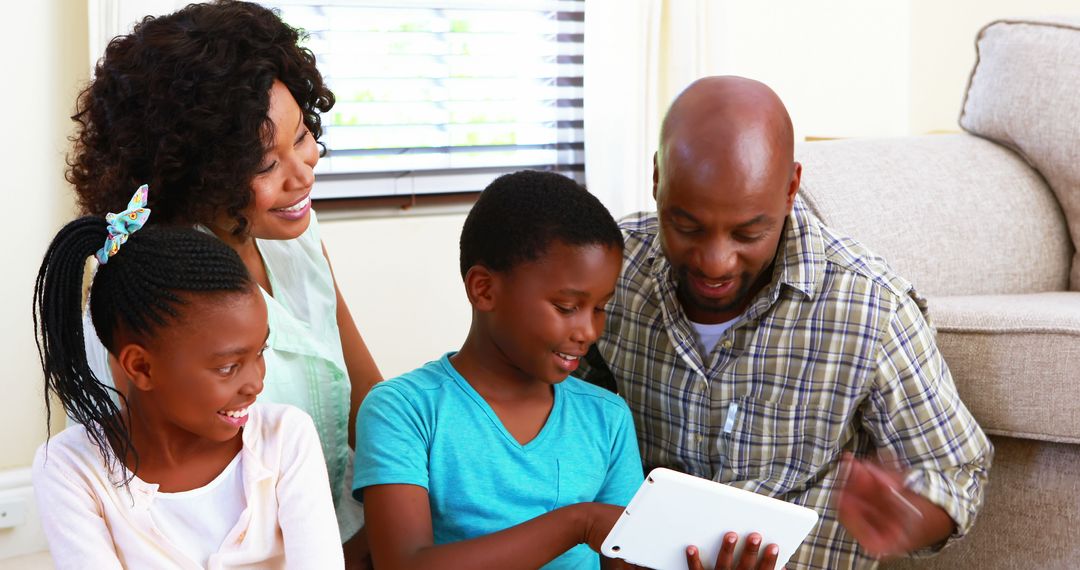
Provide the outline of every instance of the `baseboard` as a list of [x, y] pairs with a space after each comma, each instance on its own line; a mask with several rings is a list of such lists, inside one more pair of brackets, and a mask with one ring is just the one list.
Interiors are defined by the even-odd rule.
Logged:
[[13, 521], [18, 523], [8, 528], [0, 528], [0, 561], [48, 551], [48, 546], [40, 522], [31, 482], [31, 468], [23, 468], [0, 471], [0, 520], [6, 512], [11, 518], [7, 523], [0, 521], [0, 525], [6, 525]]

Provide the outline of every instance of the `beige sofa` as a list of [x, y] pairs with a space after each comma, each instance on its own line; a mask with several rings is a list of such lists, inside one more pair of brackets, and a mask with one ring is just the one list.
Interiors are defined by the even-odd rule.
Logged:
[[959, 121], [966, 134], [803, 143], [796, 152], [804, 167], [802, 193], [813, 211], [828, 224], [853, 236], [884, 256], [929, 299], [931, 318], [960, 395], [995, 444], [996, 454], [984, 507], [969, 538], [934, 558], [890, 564], [890, 568], [1062, 569], [1080, 567], [1080, 263], [1076, 245], [1080, 243], [1080, 28], [1061, 23], [995, 22], [979, 33], [977, 61]]

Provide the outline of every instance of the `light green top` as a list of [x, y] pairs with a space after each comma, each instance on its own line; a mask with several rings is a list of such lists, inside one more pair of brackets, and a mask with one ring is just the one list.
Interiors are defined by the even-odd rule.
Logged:
[[348, 444], [348, 421], [351, 389], [336, 318], [337, 296], [330, 268], [323, 251], [316, 215], [312, 210], [310, 225], [302, 235], [292, 240], [255, 240], [267, 272], [273, 295], [263, 291], [268, 310], [270, 333], [268, 342], [270, 349], [265, 353], [266, 373], [261, 401], [290, 404], [303, 409], [313, 418], [322, 444], [342, 538], [351, 537], [362, 525], [362, 508], [351, 496], [353, 453]]

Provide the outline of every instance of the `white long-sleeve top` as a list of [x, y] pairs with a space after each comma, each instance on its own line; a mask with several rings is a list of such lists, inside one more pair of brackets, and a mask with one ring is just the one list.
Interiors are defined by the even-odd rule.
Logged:
[[[305, 413], [288, 405], [256, 404], [250, 408], [248, 424], [243, 428], [241, 459], [246, 506], [217, 552], [211, 555], [205, 568], [213, 570], [238, 569], [344, 568], [344, 562], [325, 464], [313, 422]], [[159, 486], [134, 478], [127, 487], [114, 485], [97, 448], [90, 442], [83, 425], [69, 427], [38, 449], [33, 466], [33, 483], [43, 526], [56, 569], [97, 569], [142, 568], [195, 570], [205, 567], [176, 545], [156, 526], [149, 512]]]

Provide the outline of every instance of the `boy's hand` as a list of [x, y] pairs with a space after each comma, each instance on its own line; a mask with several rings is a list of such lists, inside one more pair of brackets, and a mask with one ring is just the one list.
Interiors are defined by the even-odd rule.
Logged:
[[599, 503], [583, 503], [579, 506], [585, 510], [585, 521], [584, 542], [593, 550], [599, 554], [602, 544], [607, 537], [616, 522], [624, 511], [624, 507]]
[[[733, 532], [729, 532], [724, 535], [715, 565], [715, 570], [773, 570], [776, 566], [778, 555], [778, 546], [771, 544], [766, 547], [764, 555], [759, 563], [757, 559], [762, 542], [761, 534], [752, 533], [748, 536], [746, 544], [737, 564], [734, 559], [735, 548], [738, 541], [738, 535]], [[691, 546], [686, 549], [687, 565], [689, 570], [704, 570], [697, 547]]]

